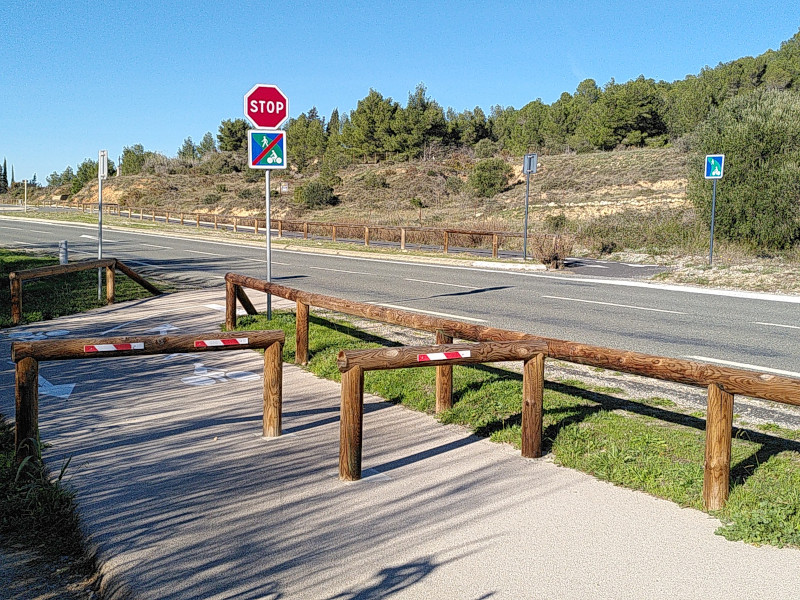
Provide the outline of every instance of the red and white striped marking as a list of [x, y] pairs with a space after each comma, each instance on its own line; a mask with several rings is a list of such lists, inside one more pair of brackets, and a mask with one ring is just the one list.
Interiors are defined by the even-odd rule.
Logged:
[[130, 350], [144, 350], [144, 345], [143, 341], [138, 343], [107, 344], [88, 345], [84, 346], [84, 352], [88, 353], [101, 352], [106, 352]]
[[226, 346], [247, 345], [249, 342], [249, 338], [230, 338], [226, 339], [198, 340], [194, 342], [194, 348], [199, 348], [219, 346]]
[[440, 353], [419, 354], [417, 358], [417, 362], [424, 362], [444, 360], [450, 360], [462, 358], [467, 358], [471, 356], [471, 353], [468, 349], [463, 351], [456, 351]]

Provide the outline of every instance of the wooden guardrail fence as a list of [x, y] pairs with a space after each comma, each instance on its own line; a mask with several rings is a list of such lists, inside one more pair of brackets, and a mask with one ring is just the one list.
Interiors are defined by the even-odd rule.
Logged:
[[234, 334], [217, 332], [163, 336], [159, 335], [127, 337], [67, 339], [23, 342], [13, 342], [12, 347], [12, 357], [16, 371], [16, 420], [15, 443], [17, 462], [35, 453], [34, 443], [38, 440], [38, 381], [39, 361], [104, 358], [131, 356], [250, 349], [264, 349], [263, 402], [263, 436], [276, 437], [281, 435], [282, 423], [282, 350], [285, 334], [281, 331], [241, 331]]
[[363, 415], [363, 384], [365, 371], [417, 367], [435, 367], [523, 360], [522, 443], [522, 456], [529, 458], [541, 457], [542, 427], [543, 420], [544, 360], [548, 345], [543, 341], [524, 341], [511, 342], [489, 342], [474, 344], [455, 344], [346, 351], [340, 351], [338, 358], [338, 366], [341, 373], [341, 403], [339, 477], [352, 482], [361, 478]]
[[114, 258], [77, 261], [63, 265], [53, 265], [9, 273], [11, 296], [11, 312], [13, 325], [17, 325], [21, 322], [22, 314], [22, 281], [100, 268], [106, 268], [106, 301], [110, 304], [115, 301], [115, 271], [119, 270], [143, 288], [155, 295], [160, 295], [161, 291], [122, 262]]
[[[800, 379], [719, 366], [685, 360], [614, 349], [543, 337], [516, 331], [505, 330], [347, 300], [308, 292], [229, 272], [225, 277], [227, 294], [226, 311], [226, 327], [232, 330], [236, 324], [236, 300], [243, 292], [236, 287], [257, 290], [296, 302], [296, 363], [305, 364], [308, 359], [308, 307], [313, 306], [355, 316], [434, 333], [438, 343], [450, 343], [455, 339], [483, 342], [492, 341], [541, 341], [547, 344], [546, 357], [705, 388], [707, 388], [707, 401], [705, 465], [703, 496], [705, 506], [710, 509], [721, 508], [727, 500], [729, 488], [734, 393], [800, 407]], [[438, 411], [452, 407], [452, 365], [437, 366], [436, 403]], [[251, 315], [255, 312], [251, 304], [243, 306]]]
[[[480, 246], [481, 242], [475, 243], [475, 238], [491, 241], [492, 257], [497, 258], [504, 240], [524, 237], [521, 232], [490, 230], [471, 230], [460, 228], [440, 228], [417, 226], [397, 226], [306, 221], [272, 218], [271, 224], [281, 238], [285, 232], [303, 233], [303, 239], [315, 236], [328, 238], [335, 242], [345, 236], [361, 240], [368, 248], [372, 242], [380, 240], [399, 243], [400, 249], [405, 251], [411, 236], [432, 238], [432, 240], [416, 241], [417, 245], [439, 245], [445, 254], [450, 251], [453, 236], [458, 236], [457, 245], [471, 248]], [[204, 226], [229, 229], [233, 231], [248, 230], [257, 234], [266, 227], [266, 220], [262, 218], [215, 214], [213, 213], [169, 211], [152, 207], [129, 207], [125, 209], [114, 203], [103, 206], [107, 212], [132, 219], [158, 221], [183, 225], [192, 225], [197, 228]], [[97, 203], [81, 203], [81, 211], [97, 209]]]

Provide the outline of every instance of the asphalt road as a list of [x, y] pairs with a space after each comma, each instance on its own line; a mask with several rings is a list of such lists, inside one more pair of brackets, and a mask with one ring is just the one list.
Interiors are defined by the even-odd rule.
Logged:
[[[272, 280], [305, 290], [542, 335], [615, 348], [800, 376], [800, 297], [719, 291], [648, 283], [640, 279], [647, 271], [638, 267], [586, 260], [568, 273], [536, 272], [513, 272], [487, 267], [430, 264], [368, 257], [351, 257], [272, 249]], [[104, 255], [122, 259], [135, 268], [206, 285], [219, 285], [228, 271], [264, 278], [267, 271], [264, 246], [134, 231], [104, 229]], [[68, 240], [72, 259], [97, 256], [96, 226], [0, 217], [0, 245], [57, 250], [59, 240]]]

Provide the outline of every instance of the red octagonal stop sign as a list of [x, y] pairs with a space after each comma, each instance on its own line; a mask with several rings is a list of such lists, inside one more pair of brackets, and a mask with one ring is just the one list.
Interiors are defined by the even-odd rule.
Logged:
[[288, 99], [276, 85], [256, 84], [244, 97], [244, 113], [248, 120], [257, 128], [270, 129], [278, 128], [288, 117]]

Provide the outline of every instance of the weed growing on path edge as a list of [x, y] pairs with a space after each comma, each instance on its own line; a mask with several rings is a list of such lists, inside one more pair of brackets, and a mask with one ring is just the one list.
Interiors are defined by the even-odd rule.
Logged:
[[[688, 413], [667, 399], [654, 397], [637, 400], [620, 399], [617, 388], [592, 386], [572, 379], [545, 383], [544, 408], [544, 450], [551, 452], [556, 463], [592, 474], [600, 479], [702, 510], [705, 413]], [[742, 540], [750, 543], [800, 547], [800, 447], [794, 432], [766, 426], [766, 431], [738, 430], [733, 438], [730, 500], [724, 509], [713, 513], [724, 522], [717, 532], [731, 540]], [[453, 368], [454, 408], [436, 416], [441, 422], [464, 425], [477, 434], [520, 448], [522, 384], [521, 375], [490, 365]], [[316, 375], [337, 381], [341, 380], [336, 361], [339, 350], [396, 345], [390, 341], [356, 329], [345, 320], [327, 320], [312, 315], [309, 330], [310, 358], [308, 369]], [[435, 403], [435, 372], [430, 367], [369, 372], [365, 374], [365, 391], [416, 410], [432, 413]], [[295, 319], [292, 312], [275, 311], [271, 322], [262, 315], [241, 318], [238, 329], [280, 329], [285, 332], [284, 361], [294, 362]]]

